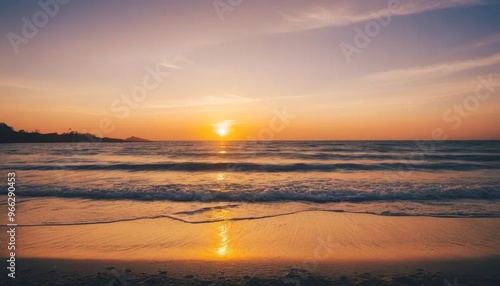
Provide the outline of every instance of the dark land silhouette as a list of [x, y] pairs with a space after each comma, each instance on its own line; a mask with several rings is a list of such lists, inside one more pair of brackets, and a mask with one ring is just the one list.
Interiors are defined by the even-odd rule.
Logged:
[[89, 133], [81, 133], [74, 131], [60, 134], [56, 133], [51, 133], [43, 134], [38, 131], [28, 132], [21, 130], [17, 131], [12, 127], [4, 123], [0, 123], [0, 143], [45, 143], [68, 142], [149, 142], [149, 140], [136, 137], [132, 137], [125, 139], [120, 139], [105, 137], [101, 138]]
[[125, 140], [125, 141], [130, 142], [152, 142], [149, 140], [133, 136], [131, 137], [130, 137], [126, 139]]

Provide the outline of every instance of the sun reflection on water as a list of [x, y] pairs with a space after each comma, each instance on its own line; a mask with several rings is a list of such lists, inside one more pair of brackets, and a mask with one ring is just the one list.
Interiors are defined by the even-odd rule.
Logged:
[[217, 176], [217, 181], [224, 181], [225, 177], [225, 174], [223, 173], [218, 173]]
[[217, 249], [217, 253], [219, 256], [223, 256], [227, 255], [228, 251], [228, 226], [227, 224], [223, 224], [218, 226], [220, 242], [219, 248]]
[[[227, 257], [230, 252], [231, 252], [230, 247], [230, 241], [229, 237], [230, 223], [226, 221], [217, 224], [217, 236], [216, 245], [215, 251], [217, 256], [222, 258]], [[226, 210], [219, 210], [214, 213], [214, 217], [221, 219], [225, 219], [229, 217], [229, 212]]]

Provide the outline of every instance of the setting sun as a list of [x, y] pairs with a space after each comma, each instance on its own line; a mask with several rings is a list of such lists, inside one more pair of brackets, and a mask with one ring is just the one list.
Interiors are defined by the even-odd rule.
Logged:
[[227, 133], [227, 129], [223, 128], [219, 128], [218, 130], [217, 128], [217, 134], [222, 137], [226, 135]]
[[226, 120], [219, 123], [215, 124], [214, 125], [214, 129], [217, 134], [221, 137], [227, 136], [226, 135], [229, 133], [230, 129], [233, 124], [233, 120]]

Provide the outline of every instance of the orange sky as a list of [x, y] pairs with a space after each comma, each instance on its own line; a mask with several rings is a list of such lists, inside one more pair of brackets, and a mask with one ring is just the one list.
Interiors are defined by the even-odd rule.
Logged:
[[[26, 37], [21, 17], [29, 19], [42, 8], [36, 3], [0, 2], [0, 32], [7, 36], [0, 39], [0, 120], [19, 130], [50, 132], [65, 132], [70, 129], [102, 136], [121, 138], [135, 136], [156, 140], [219, 140], [216, 124], [226, 121], [224, 140], [339, 140], [432, 139], [435, 131], [450, 139], [500, 139], [500, 64], [499, 4], [460, 0], [401, 2], [401, 6], [389, 9], [387, 1], [372, 0], [369, 4], [346, 0], [328, 1], [248, 1], [226, 10], [217, 10], [212, 4], [201, 1], [143, 1], [91, 1], [71, 1], [61, 7], [34, 36]], [[391, 17], [388, 24], [373, 16], [381, 14]]]

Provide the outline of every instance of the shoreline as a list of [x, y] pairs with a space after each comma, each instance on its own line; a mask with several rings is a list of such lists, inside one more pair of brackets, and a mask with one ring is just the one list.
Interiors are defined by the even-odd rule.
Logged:
[[260, 219], [231, 221], [231, 209], [217, 209], [210, 212], [210, 216], [218, 221], [212, 222], [192, 224], [168, 218], [144, 219], [103, 224], [19, 227], [17, 240], [21, 247], [19, 253], [20, 257], [43, 258], [52, 258], [91, 259], [98, 257], [109, 260], [147, 260], [166, 261], [171, 260], [236, 261], [259, 260], [300, 260], [313, 258], [318, 261], [366, 261], [376, 257], [380, 260], [392, 260], [445, 259], [450, 257], [461, 259], [500, 255], [500, 218], [455, 218], [407, 217], [313, 211]]
[[[35, 281], [42, 281], [40, 285], [52, 285], [50, 281], [79, 285], [106, 285], [113, 279], [124, 276], [133, 285], [286, 285], [285, 281], [297, 279], [317, 285], [443, 285], [444, 278], [450, 281], [457, 276], [462, 285], [493, 285], [500, 281], [497, 271], [500, 260], [500, 218], [462, 218], [394, 217], [359, 214], [312, 211], [284, 216], [242, 221], [224, 221], [194, 224], [164, 218], [91, 225], [53, 226], [18, 228], [17, 273], [26, 286]], [[232, 217], [229, 209], [215, 209], [211, 215], [222, 219]]]

